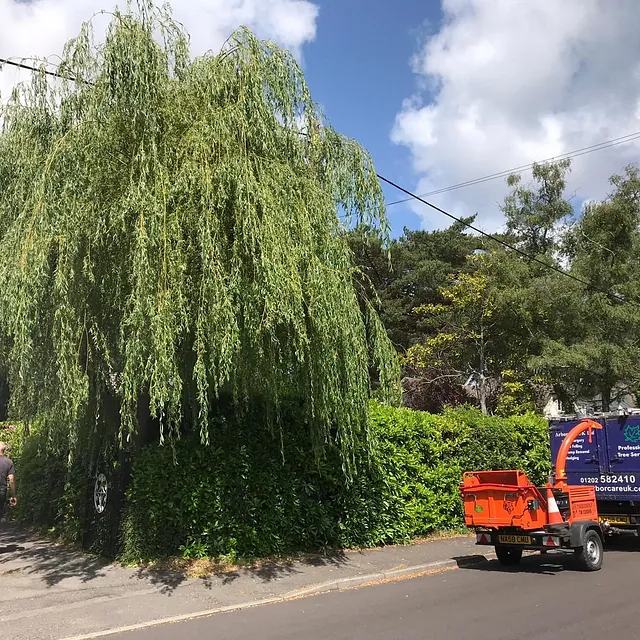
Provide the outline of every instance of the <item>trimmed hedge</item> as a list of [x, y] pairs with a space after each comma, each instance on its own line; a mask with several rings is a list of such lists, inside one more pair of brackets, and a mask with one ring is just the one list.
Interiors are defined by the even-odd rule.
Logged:
[[178, 442], [174, 451], [169, 448], [149, 447], [137, 455], [128, 492], [121, 553], [126, 561], [136, 562], [178, 553], [188, 557], [225, 556], [232, 557], [262, 557], [337, 547], [352, 548], [403, 542], [437, 531], [463, 525], [459, 487], [463, 470], [523, 468], [535, 482], [543, 483], [550, 466], [547, 422], [535, 415], [505, 418], [487, 417], [473, 409], [454, 409], [439, 415], [387, 407], [374, 402], [371, 406], [372, 453], [363, 447], [355, 453], [359, 472], [351, 484], [346, 483], [337, 458], [330, 454], [318, 465], [310, 457], [303, 429], [290, 425], [298, 439], [278, 436], [223, 420], [212, 431], [212, 446], [202, 447], [195, 438]]

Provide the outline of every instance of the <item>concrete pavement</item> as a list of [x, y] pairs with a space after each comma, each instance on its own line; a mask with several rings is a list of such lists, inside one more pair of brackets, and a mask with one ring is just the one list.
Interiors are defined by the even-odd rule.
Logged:
[[474, 546], [472, 538], [443, 539], [405, 546], [389, 547], [377, 550], [311, 557], [303, 561], [274, 564], [217, 574], [203, 579], [187, 579], [184, 575], [127, 569], [83, 555], [67, 547], [55, 545], [3, 522], [0, 526], [0, 574], [3, 588], [0, 592], [0, 626], [15, 640], [61, 640], [69, 638], [102, 637], [104, 633], [124, 628], [138, 628], [161, 621], [183, 619], [223, 610], [238, 609], [254, 604], [293, 598], [308, 594], [347, 588], [382, 579], [461, 565], [468, 565], [483, 559], [482, 551]]
[[576, 572], [570, 556], [552, 554], [526, 557], [520, 567], [504, 569], [494, 561], [475, 564], [465, 569], [446, 570], [434, 575], [337, 593], [332, 593], [118, 635], [113, 640], [204, 640], [208, 638], [282, 640], [420, 640], [432, 638], [455, 640], [596, 640], [610, 637], [632, 639], [638, 636], [638, 597], [640, 582], [640, 548], [637, 544], [621, 547], [606, 553], [603, 569], [595, 573]]

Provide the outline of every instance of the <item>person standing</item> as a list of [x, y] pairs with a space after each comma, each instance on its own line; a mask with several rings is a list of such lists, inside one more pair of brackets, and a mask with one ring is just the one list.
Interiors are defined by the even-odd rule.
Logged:
[[12, 496], [9, 503], [14, 507], [17, 503], [15, 476], [15, 470], [13, 461], [6, 455], [8, 448], [8, 444], [4, 442], [0, 442], [0, 519], [4, 516], [8, 484], [10, 488]]

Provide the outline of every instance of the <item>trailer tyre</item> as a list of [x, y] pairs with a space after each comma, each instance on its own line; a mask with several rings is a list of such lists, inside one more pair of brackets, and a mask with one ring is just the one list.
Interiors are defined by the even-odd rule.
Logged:
[[602, 540], [597, 531], [590, 529], [585, 534], [583, 546], [576, 549], [575, 552], [576, 558], [581, 568], [586, 571], [599, 571], [602, 565], [604, 548]]
[[500, 546], [496, 546], [495, 551], [497, 558], [502, 565], [507, 566], [514, 566], [519, 564], [524, 550], [516, 548]]

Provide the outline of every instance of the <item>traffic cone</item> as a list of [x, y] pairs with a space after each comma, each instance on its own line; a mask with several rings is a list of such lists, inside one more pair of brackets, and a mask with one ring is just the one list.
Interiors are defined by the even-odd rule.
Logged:
[[547, 484], [547, 502], [548, 524], [550, 525], [563, 524], [564, 521], [559, 510], [557, 503], [555, 499], [551, 485]]

